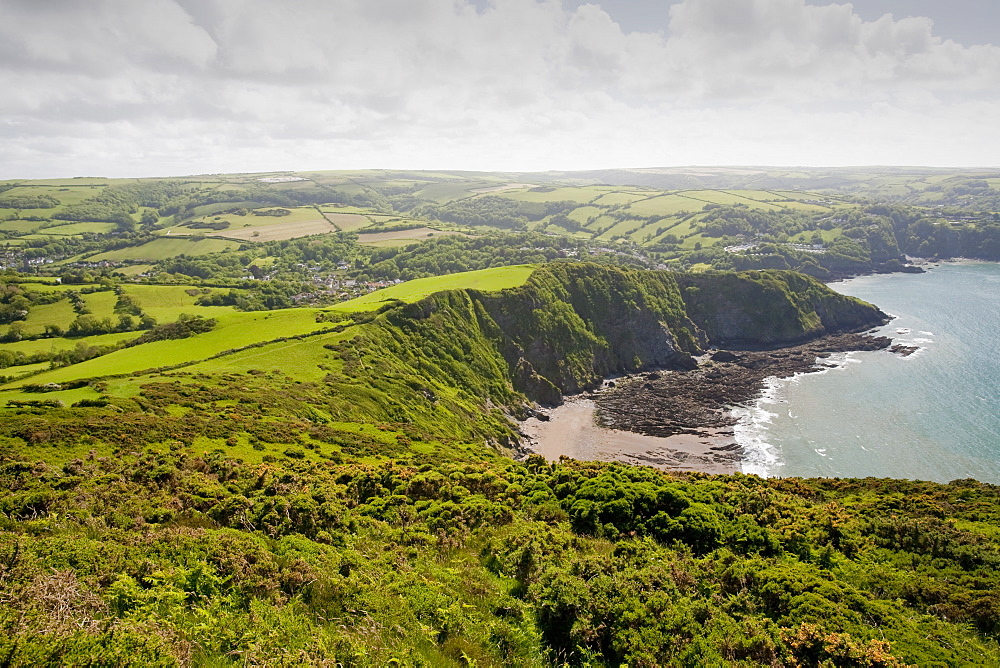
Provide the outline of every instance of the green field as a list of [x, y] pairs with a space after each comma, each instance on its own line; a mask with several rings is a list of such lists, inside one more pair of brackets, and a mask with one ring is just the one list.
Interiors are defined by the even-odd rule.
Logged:
[[604, 208], [593, 206], [583, 206], [575, 209], [567, 215], [572, 220], [573, 220], [585, 225], [588, 223], [588, 219], [593, 218], [598, 218], [605, 212]]
[[647, 226], [654, 230], [658, 223], [651, 226], [649, 222], [645, 220], [631, 219], [627, 219], [615, 225], [599, 237], [602, 238], [610, 238], [621, 235], [629, 237], [634, 237], [640, 230], [644, 230]]
[[649, 197], [648, 193], [610, 192], [599, 197], [593, 204], [604, 206], [609, 206], [625, 204], [629, 204]]
[[340, 230], [349, 232], [359, 230], [368, 227], [372, 225], [372, 220], [368, 217], [364, 215], [356, 213], [339, 213], [323, 211], [323, 216]]
[[195, 304], [196, 300], [213, 290], [207, 288], [201, 289], [183, 286], [133, 285], [124, 286], [125, 293], [134, 298], [142, 310], [162, 323], [176, 320], [181, 314], [198, 315], [206, 317], [215, 317], [222, 314], [234, 312], [234, 308], [229, 306], [199, 306]]
[[241, 245], [237, 242], [219, 239], [159, 238], [139, 246], [108, 251], [91, 256], [86, 259], [93, 262], [106, 260], [113, 261], [140, 261], [153, 262], [168, 259], [179, 255], [198, 256], [237, 248]]
[[124, 332], [101, 335], [90, 336], [83, 339], [58, 337], [24, 340], [14, 343], [6, 343], [0, 344], [0, 350], [29, 355], [42, 352], [55, 352], [72, 349], [80, 343], [85, 343], [90, 346], [101, 346], [112, 345], [120, 341], [132, 339], [138, 337], [142, 332]]
[[436, 236], [446, 236], [460, 233], [448, 230], [441, 230], [425, 227], [379, 232], [375, 228], [367, 229], [359, 234], [358, 239], [359, 243], [380, 246], [407, 245]]
[[344, 332], [325, 334], [300, 340], [277, 342], [198, 363], [185, 369], [190, 373], [246, 373], [253, 370], [271, 370], [275, 365], [277, 360], [281, 360], [280, 371], [298, 380], [306, 382], [317, 382], [329, 373], [331, 363], [328, 352], [321, 346], [354, 336], [349, 328]]
[[48, 227], [38, 230], [39, 234], [58, 236], [64, 236], [81, 235], [86, 233], [93, 234], [106, 234], [112, 232], [117, 227], [114, 223], [92, 222], [80, 222]]
[[[63, 299], [57, 302], [33, 306], [30, 310], [27, 318], [22, 324], [23, 330], [26, 335], [39, 335], [45, 332], [45, 325], [56, 325], [64, 328], [75, 319], [76, 315], [69, 300]], [[8, 330], [10, 326], [3, 326], [4, 331]]]
[[33, 232], [44, 223], [37, 221], [29, 221], [17, 219], [6, 219], [0, 223], [0, 231], [9, 232], [13, 232], [26, 235]]
[[[249, 202], [206, 205], [217, 210], [182, 223], [162, 229], [159, 234], [166, 235], [214, 234], [220, 231], [191, 227], [190, 223], [227, 223], [228, 227], [221, 233], [249, 228], [258, 228], [292, 224], [322, 219], [321, 213], [315, 208], [311, 206], [303, 207], [261, 207], [259, 203]], [[289, 215], [279, 216], [255, 215], [251, 213], [243, 215], [216, 213], [224, 211], [242, 206], [254, 206], [264, 211], [279, 208], [284, 208], [290, 211]]]
[[638, 201], [628, 206], [628, 212], [637, 216], [669, 216], [684, 212], [696, 212], [702, 210], [706, 202], [697, 200], [678, 194], [669, 194]]
[[461, 183], [437, 183], [429, 185], [416, 193], [418, 197], [440, 203], [445, 203], [473, 196], [475, 194], [471, 190], [478, 187], [486, 187], [490, 184], [483, 182], [474, 182], [472, 183], [465, 182]]
[[[54, 185], [31, 185], [17, 187], [5, 192], [5, 196], [29, 196], [48, 195], [60, 201], [60, 208], [42, 210], [50, 214], [58, 210], [63, 206], [79, 203], [102, 192], [105, 186]], [[40, 181], [34, 181], [33, 184], [40, 184], [45, 183]]]
[[522, 265], [494, 268], [412, 280], [365, 295], [333, 306], [329, 310], [345, 312], [353, 312], [377, 309], [387, 301], [400, 300], [407, 302], [415, 302], [436, 292], [455, 289], [473, 289], [483, 291], [497, 291], [522, 285], [536, 268], [530, 265]]
[[606, 187], [587, 186], [583, 187], [537, 188], [526, 190], [517, 190], [503, 191], [496, 194], [512, 199], [528, 202], [545, 202], [572, 201], [584, 204], [601, 196], [610, 190]]
[[682, 195], [698, 200], [723, 205], [744, 204], [753, 208], [775, 211], [781, 210], [781, 206], [753, 199], [734, 192], [713, 190], [700, 190], [698, 191], [685, 191]]
[[113, 352], [107, 355], [66, 367], [53, 370], [31, 377], [31, 383], [62, 383], [78, 379], [135, 373], [155, 368], [199, 361], [228, 350], [278, 338], [303, 334], [327, 327], [326, 323], [316, 323], [316, 309], [290, 309], [282, 311], [219, 314], [217, 327], [211, 331], [186, 339], [157, 341]]
[[319, 205], [319, 210], [325, 214], [367, 214], [371, 212], [367, 209], [362, 207], [350, 206], [345, 206], [330, 204]]
[[102, 291], [86, 294], [82, 294], [81, 297], [92, 315], [97, 318], [113, 317], [114, 313], [114, 307], [118, 298], [113, 291]]
[[[66, 367], [48, 370], [48, 363], [11, 368], [16, 373], [43, 371], [25, 380], [15, 380], [3, 387], [8, 390], [26, 382], [35, 384], [62, 383], [78, 379], [138, 373], [149, 369], [200, 362], [199, 368], [232, 371], [257, 368], [264, 360], [282, 359], [282, 369], [315, 381], [325, 375], [318, 366], [323, 360], [323, 349], [297, 341], [279, 342], [211, 360], [206, 359], [227, 351], [284, 337], [299, 335], [330, 327], [316, 320], [317, 309], [290, 309], [266, 312], [237, 312], [230, 307], [199, 307], [193, 302], [208, 291], [182, 286], [128, 285], [125, 293], [134, 298], [144, 312], [163, 322], [173, 321], [183, 313], [217, 318], [218, 324], [215, 329], [188, 339], [157, 341], [117, 351]], [[493, 291], [522, 285], [534, 270], [534, 266], [511, 266], [414, 280], [377, 291], [327, 309], [344, 313], [372, 310], [391, 300], [416, 301], [436, 292], [452, 289], [471, 289]], [[108, 345], [140, 336], [141, 332], [128, 332], [76, 339], [41, 339], [4, 345], [3, 349], [25, 353], [52, 352], [73, 348], [80, 342], [93, 346]], [[24, 328], [27, 333], [42, 333], [45, 324], [57, 324], [64, 328], [76, 317], [68, 298], [58, 302], [33, 308]], [[111, 290], [81, 295], [95, 318], [111, 317], [117, 296]], [[340, 335], [323, 335], [334, 340]]]

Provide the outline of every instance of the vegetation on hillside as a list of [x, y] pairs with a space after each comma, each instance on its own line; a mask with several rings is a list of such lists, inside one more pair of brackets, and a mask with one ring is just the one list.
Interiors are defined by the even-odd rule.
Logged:
[[[0, 655], [5, 665], [107, 664], [180, 665], [775, 665], [881, 666], [1000, 664], [1000, 491], [969, 479], [945, 485], [895, 480], [767, 480], [741, 475], [674, 474], [626, 465], [511, 458], [519, 443], [514, 420], [613, 374], [653, 368], [690, 369], [693, 354], [709, 346], [776, 346], [882, 323], [885, 314], [788, 268], [820, 278], [903, 268], [901, 256], [1000, 258], [995, 178], [986, 174], [897, 175], [897, 196], [862, 200], [862, 175], [823, 175], [798, 192], [803, 176], [734, 177], [641, 175], [644, 181], [611, 186], [622, 174], [605, 172], [590, 185], [553, 173], [510, 185], [510, 175], [368, 172], [271, 177], [252, 175], [122, 181], [95, 179], [0, 184], [0, 238], [6, 270], [0, 283], [0, 427]], [[334, 232], [257, 243], [251, 230], [317, 223]], [[432, 288], [403, 284], [350, 301], [359, 291], [419, 276]], [[752, 270], [743, 273], [643, 271], [657, 266]], [[885, 180], [867, 186], [884, 196]]]

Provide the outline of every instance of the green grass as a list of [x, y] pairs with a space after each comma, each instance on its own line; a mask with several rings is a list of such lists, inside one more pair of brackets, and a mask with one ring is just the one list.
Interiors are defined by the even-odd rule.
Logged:
[[649, 231], [643, 231], [648, 227], [655, 229], [658, 224], [651, 225], [647, 220], [626, 219], [613, 227], [605, 233], [609, 237], [613, 237], [619, 235], [624, 235], [633, 238], [637, 236], [643, 236]]
[[811, 213], [815, 212], [819, 213], [831, 211], [831, 207], [811, 204], [803, 202], [793, 201], [795, 202], [781, 202], [777, 204], [783, 208], [799, 211], [803, 211]]
[[157, 319], [159, 323], [174, 321], [182, 314], [197, 315], [208, 317], [216, 317], [222, 314], [234, 312], [234, 308], [227, 306], [199, 306], [194, 303], [205, 294], [199, 289], [187, 286], [127, 285], [123, 285], [126, 294], [135, 298], [144, 312]]
[[760, 202], [771, 202], [785, 198], [771, 191], [763, 190], [728, 190], [728, 192], [737, 196]]
[[[230, 210], [236, 208], [252, 208], [261, 206], [260, 202], [250, 201], [243, 201], [239, 202], [225, 202], [202, 205], [194, 208], [192, 212], [194, 219], [203, 219], [207, 217], [212, 217], [222, 211]], [[238, 216], [232, 216], [235, 218], [241, 218]]]
[[89, 310], [92, 316], [99, 319], [104, 318], [115, 318], [114, 307], [118, 298], [113, 291], [104, 291], [86, 294], [82, 294], [81, 297]]
[[357, 298], [333, 306], [330, 310], [345, 312], [352, 312], [374, 310], [391, 300], [401, 300], [405, 302], [415, 302], [437, 292], [454, 289], [474, 289], [482, 291], [497, 291], [522, 285], [536, 268], [531, 265], [516, 265], [417, 279], [379, 290]]
[[324, 204], [319, 206], [320, 211], [324, 213], [335, 214], [366, 214], [370, 213], [370, 210], [365, 208], [353, 206], [343, 206], [332, 204]]
[[416, 193], [417, 197], [433, 200], [439, 203], [445, 203], [473, 196], [472, 189], [480, 187], [487, 187], [493, 184], [485, 182], [480, 183], [476, 182], [461, 182], [457, 183], [437, 183], [429, 185]]
[[633, 203], [626, 209], [630, 213], [637, 216], [666, 216], [675, 215], [682, 212], [696, 212], [702, 210], [706, 202], [696, 200], [680, 195], [673, 194], [658, 196]]
[[[67, 205], [77, 204], [98, 194], [104, 190], [103, 186], [34, 185], [17, 187], [5, 192], [5, 196], [28, 196], [49, 195], [60, 201], [60, 206], [54, 209], [47, 209], [45, 215], [53, 213]], [[44, 181], [32, 181], [31, 184], [44, 184]]]
[[535, 229], [552, 233], [562, 234], [576, 238], [583, 239], [588, 239], [592, 238], [592, 234], [585, 231], [571, 230], [553, 223], [544, 223], [536, 227]]
[[329, 368], [340, 366], [340, 362], [334, 363], [330, 358], [330, 353], [321, 346], [336, 342], [353, 335], [350, 329], [344, 332], [326, 334], [299, 340], [278, 342], [195, 364], [185, 370], [191, 373], [245, 373], [253, 369], [270, 370], [279, 359], [282, 372], [298, 380], [307, 381], [321, 381], [329, 372]]
[[[303, 207], [278, 207], [272, 206], [262, 207], [261, 210], [268, 210], [278, 208], [287, 208], [291, 213], [285, 216], [269, 216], [248, 214], [242, 216], [234, 214], [221, 214], [217, 212], [228, 210], [248, 203], [229, 203], [224, 207], [180, 224], [164, 228], [157, 233], [164, 235], [212, 234], [220, 231], [209, 229], [190, 228], [189, 223], [205, 222], [210, 223], [226, 222], [229, 226], [222, 232], [252, 228], [269, 227], [306, 221], [320, 220], [324, 217], [313, 206]], [[205, 205], [215, 207], [222, 205]]]
[[0, 223], [0, 231], [9, 232], [14, 232], [22, 235], [32, 233], [44, 223], [37, 221], [29, 221], [17, 219], [7, 219]]
[[585, 225], [585, 229], [592, 234], [596, 233], [600, 230], [602, 230], [617, 224], [617, 220], [610, 216], [605, 215], [598, 218], [592, 222]]
[[[46, 393], [42, 395], [35, 393], [14, 391], [0, 393], [0, 405], [5, 405], [7, 401], [16, 400], [37, 400], [40, 398], [48, 400], [57, 400], [68, 406], [83, 399], [94, 399], [102, 396], [90, 386], [85, 387]], [[72, 459], [71, 455], [65, 459]]]
[[643, 194], [624, 192], [612, 192], [601, 196], [593, 203], [602, 206], [610, 206], [620, 204], [630, 204], [639, 200], [647, 198], [649, 194]]
[[153, 265], [145, 264], [140, 264], [136, 265], [130, 265], [116, 268], [115, 271], [129, 277], [134, 277], [147, 272], [153, 269]]
[[649, 226], [644, 234], [650, 231], [655, 233], [658, 228], [664, 230], [659, 234], [654, 236], [650, 241], [652, 243], [661, 242], [665, 236], [672, 235], [677, 236], [678, 238], [682, 236], [682, 232], [687, 233], [691, 232], [690, 227], [686, 224], [681, 227], [681, 217], [669, 218], [660, 220], [654, 225]]
[[741, 195], [737, 192], [733, 192], [714, 190], [701, 190], [697, 191], [685, 191], [682, 195], [693, 198], [722, 205], [745, 204], [752, 208], [774, 211], [781, 210], [782, 207], [777, 205], [752, 199]]
[[86, 233], [99, 234], [106, 234], [115, 230], [117, 226], [113, 223], [91, 222], [81, 222], [47, 227], [37, 231], [41, 234], [56, 236], [64, 236], [81, 235]]
[[122, 332], [88, 337], [84, 339], [72, 338], [46, 338], [20, 341], [15, 343], [8, 343], [0, 344], [0, 350], [8, 351], [14, 353], [19, 352], [29, 355], [40, 352], [55, 352], [72, 349], [79, 343], [84, 342], [88, 345], [95, 346], [111, 345], [123, 340], [128, 340], [138, 337], [142, 332]]
[[324, 217], [342, 231], [356, 231], [368, 227], [372, 225], [372, 220], [367, 216], [356, 213], [330, 212], [324, 211]]
[[700, 248], [706, 248], [715, 245], [719, 242], [719, 239], [710, 237], [706, 237], [700, 234], [696, 234], [683, 239], [681, 246], [682, 248], [691, 250], [696, 249], [697, 244], [701, 244]]
[[605, 210], [601, 208], [593, 206], [583, 206], [575, 209], [567, 215], [569, 218], [582, 224], [586, 224], [589, 218], [593, 217], [596, 218], [601, 216]]
[[186, 339], [158, 341], [118, 351], [71, 366], [53, 370], [31, 377], [31, 383], [61, 383], [83, 378], [136, 373], [155, 368], [199, 361], [228, 350], [278, 338], [302, 334], [328, 327], [328, 323], [315, 323], [316, 309], [289, 309], [280, 311], [244, 313], [229, 313], [218, 317], [218, 324], [215, 330]]
[[[22, 324], [24, 333], [28, 335], [43, 334], [46, 325], [57, 325], [64, 328], [75, 319], [76, 315], [69, 300], [64, 299], [57, 302], [35, 306], [30, 309], [27, 319]], [[9, 329], [5, 326], [4, 330]]]
[[433, 237], [460, 234], [453, 231], [436, 229], [427, 227], [379, 232], [377, 228], [371, 228], [359, 233], [358, 239], [359, 243], [383, 246], [388, 245], [407, 245]]
[[117, 261], [135, 260], [153, 262], [164, 260], [183, 254], [190, 256], [199, 256], [231, 249], [236, 249], [241, 245], [237, 242], [219, 239], [160, 238], [139, 246], [109, 251], [88, 257], [88, 261], [100, 261], [104, 260]]
[[535, 188], [529, 189], [502, 191], [495, 194], [512, 199], [529, 202], [574, 201], [583, 204], [587, 203], [606, 193], [608, 188], [594, 187], [565, 187], [541, 190]]

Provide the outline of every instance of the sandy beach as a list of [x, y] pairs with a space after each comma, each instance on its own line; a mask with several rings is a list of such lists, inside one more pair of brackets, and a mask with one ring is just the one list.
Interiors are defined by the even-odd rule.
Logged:
[[734, 438], [732, 428], [704, 428], [694, 433], [676, 434], [668, 437], [650, 436], [623, 430], [601, 428], [594, 420], [596, 405], [592, 397], [567, 397], [563, 405], [541, 411], [550, 419], [531, 418], [521, 424], [522, 431], [528, 436], [532, 450], [554, 462], [564, 455], [579, 460], [616, 461], [639, 465], [647, 465], [669, 470], [699, 471], [718, 474], [735, 472], [739, 470], [741, 450]]
[[773, 350], [716, 351], [699, 358], [696, 369], [645, 372], [608, 381], [596, 392], [566, 397], [563, 406], [538, 410], [539, 415], [521, 423], [527, 448], [553, 461], [565, 456], [581, 460], [615, 461], [654, 466], [662, 469], [730, 473], [742, 470], [743, 450], [733, 432], [739, 421], [731, 409], [755, 402], [771, 377], [782, 378], [825, 369], [824, 359], [836, 352], [888, 349], [903, 356], [916, 350], [904, 345], [892, 346], [891, 338], [857, 334], [841, 334], [824, 337], [804, 344]]

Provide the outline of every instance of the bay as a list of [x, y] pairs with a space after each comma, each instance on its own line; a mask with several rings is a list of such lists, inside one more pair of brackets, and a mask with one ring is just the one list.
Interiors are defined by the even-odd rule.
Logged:
[[936, 265], [923, 274], [892, 274], [861, 277], [830, 285], [834, 290], [872, 302], [897, 318], [876, 332], [891, 337], [898, 343], [920, 348], [907, 358], [885, 351], [852, 353], [833, 358], [838, 368], [772, 382], [756, 406], [741, 410], [737, 437], [748, 455], [742, 470], [767, 476], [886, 477], [947, 481], [968, 477], [1000, 485], [1000, 264], [963, 262]]

